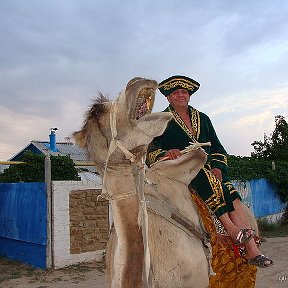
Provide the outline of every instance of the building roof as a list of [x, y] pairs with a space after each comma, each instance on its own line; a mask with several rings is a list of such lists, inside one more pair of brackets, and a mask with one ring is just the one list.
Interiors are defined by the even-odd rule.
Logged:
[[82, 148], [71, 142], [58, 142], [56, 143], [56, 147], [57, 151], [55, 152], [50, 149], [50, 142], [48, 141], [38, 141], [33, 140], [29, 144], [16, 154], [9, 159], [9, 160], [13, 161], [17, 161], [21, 157], [24, 152], [29, 151], [30, 151], [36, 154], [40, 154], [58, 156], [56, 155], [66, 156], [70, 156], [71, 159], [75, 162], [85, 162], [89, 161], [87, 150]]

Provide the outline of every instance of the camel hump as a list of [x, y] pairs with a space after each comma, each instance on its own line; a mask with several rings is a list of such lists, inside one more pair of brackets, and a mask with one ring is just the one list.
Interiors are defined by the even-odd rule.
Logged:
[[188, 185], [196, 176], [200, 170], [204, 165], [207, 159], [207, 156], [204, 150], [200, 148], [201, 149], [192, 150], [187, 153], [182, 155], [178, 158], [173, 160], [167, 160], [155, 162], [147, 171], [146, 176], [149, 180], [153, 182], [153, 175], [161, 173], [164, 176], [174, 180], [182, 182]]

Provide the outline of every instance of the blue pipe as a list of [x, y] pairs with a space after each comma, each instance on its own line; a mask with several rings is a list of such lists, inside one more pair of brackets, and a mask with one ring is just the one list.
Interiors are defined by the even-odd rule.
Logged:
[[50, 142], [50, 148], [53, 152], [57, 152], [56, 143], [56, 135], [54, 130], [51, 130], [51, 133], [49, 134]]

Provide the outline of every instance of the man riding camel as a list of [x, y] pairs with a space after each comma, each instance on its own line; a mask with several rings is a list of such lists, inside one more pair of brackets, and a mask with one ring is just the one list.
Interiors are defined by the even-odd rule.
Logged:
[[242, 206], [241, 199], [239, 194], [232, 184], [228, 176], [227, 153], [218, 138], [211, 121], [207, 115], [188, 105], [191, 95], [199, 89], [200, 85], [197, 81], [185, 76], [176, 75], [168, 78], [160, 83], [158, 87], [161, 93], [165, 96], [170, 105], [163, 111], [172, 113], [173, 117], [163, 134], [152, 141], [148, 148], [146, 162], [148, 166], [164, 157], [167, 159], [175, 159], [181, 156], [181, 150], [185, 149], [192, 142], [211, 142], [211, 146], [205, 146], [204, 149], [208, 155], [208, 159], [206, 163], [195, 178], [191, 181], [190, 186], [204, 200], [206, 204], [221, 222], [236, 245], [244, 244], [246, 249], [246, 257], [249, 264], [264, 268], [273, 265], [273, 260], [263, 255], [258, 248], [254, 240], [255, 231], [249, 227], [249, 223]]

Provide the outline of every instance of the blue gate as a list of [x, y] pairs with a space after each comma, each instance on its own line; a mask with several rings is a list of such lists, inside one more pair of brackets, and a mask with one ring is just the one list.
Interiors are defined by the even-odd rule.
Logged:
[[252, 190], [253, 204], [253, 210], [256, 217], [260, 217], [267, 216], [279, 213], [285, 211], [286, 204], [281, 202], [280, 198], [277, 194], [278, 187], [265, 179], [254, 179], [250, 180], [251, 190]]
[[286, 205], [285, 203], [282, 203], [277, 193], [279, 188], [275, 185], [268, 181], [267, 179], [262, 178], [260, 179], [253, 179], [249, 181], [233, 181], [233, 184], [242, 197], [242, 202], [249, 207], [257, 218], [262, 217], [271, 216], [285, 211]]
[[47, 204], [45, 183], [0, 183], [0, 255], [29, 264], [35, 267], [42, 268], [46, 268], [46, 254], [47, 232], [46, 230], [47, 222], [46, 202]]

